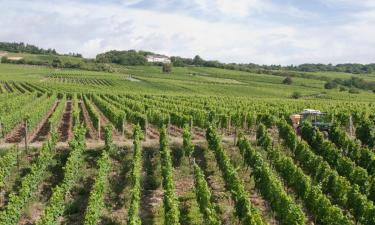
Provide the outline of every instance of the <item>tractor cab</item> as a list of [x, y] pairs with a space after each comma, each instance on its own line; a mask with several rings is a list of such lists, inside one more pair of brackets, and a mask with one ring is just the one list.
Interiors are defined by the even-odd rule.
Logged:
[[331, 123], [327, 115], [327, 113], [322, 112], [318, 110], [310, 109], [304, 109], [303, 112], [302, 112], [298, 114], [294, 114], [290, 116], [293, 126], [300, 135], [300, 129], [304, 121], [309, 121], [312, 125], [312, 126], [316, 127], [321, 131], [325, 133], [329, 131], [331, 126]]

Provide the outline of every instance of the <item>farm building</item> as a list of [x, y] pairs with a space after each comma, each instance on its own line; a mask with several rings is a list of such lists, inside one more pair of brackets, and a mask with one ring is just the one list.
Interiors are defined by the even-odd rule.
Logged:
[[171, 63], [171, 61], [169, 57], [162, 55], [149, 55], [146, 57], [148, 62], [152, 62], [165, 63]]

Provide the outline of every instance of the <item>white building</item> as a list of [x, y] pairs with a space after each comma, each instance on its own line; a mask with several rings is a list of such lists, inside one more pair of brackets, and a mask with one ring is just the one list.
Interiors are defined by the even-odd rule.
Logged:
[[162, 55], [149, 55], [146, 57], [148, 62], [166, 63], [171, 63], [171, 61], [169, 57]]

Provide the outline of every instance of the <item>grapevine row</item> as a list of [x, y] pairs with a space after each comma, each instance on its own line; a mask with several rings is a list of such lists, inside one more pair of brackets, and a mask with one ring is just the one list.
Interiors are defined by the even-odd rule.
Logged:
[[65, 107], [66, 99], [67, 98], [63, 97], [58, 104], [58, 105], [55, 109], [55, 110], [51, 116], [48, 120], [48, 122], [50, 126], [50, 132], [57, 133], [61, 120], [62, 119]]
[[133, 162], [131, 175], [132, 185], [131, 196], [131, 200], [130, 207], [128, 215], [128, 224], [131, 225], [140, 225], [141, 221], [139, 215], [140, 200], [141, 190], [141, 181], [142, 159], [142, 150], [141, 142], [143, 134], [139, 125], [138, 125], [134, 127], [133, 136], [134, 151], [133, 154]]
[[[292, 198], [286, 193], [281, 182], [273, 172], [267, 162], [263, 160], [263, 158], [255, 149], [251, 147], [250, 143], [244, 138], [246, 137], [241, 137], [238, 144], [240, 151], [243, 156], [245, 163], [248, 166], [252, 168], [252, 175], [254, 176], [255, 186], [260, 192], [264, 199], [270, 202], [272, 210], [276, 213], [276, 216], [281, 224], [289, 225], [287, 224], [305, 224], [306, 219], [304, 214], [300, 206], [294, 202]], [[260, 127], [264, 127], [261, 123]]]
[[[122, 102], [115, 96], [112, 96], [103, 98], [110, 104], [121, 110], [125, 113], [126, 117], [126, 120], [135, 124], [139, 124], [143, 129], [145, 129], [147, 118], [146, 120], [146, 116], [139, 112], [135, 110], [130, 109]], [[120, 101], [121, 103], [121, 104], [119, 103]]]
[[349, 181], [344, 177], [338, 175], [337, 171], [333, 170], [329, 165], [321, 156], [317, 156], [310, 148], [307, 144], [299, 140], [293, 128], [284, 120], [281, 120], [277, 122], [280, 137], [284, 140], [284, 145], [290, 149], [293, 159], [298, 162], [302, 169], [313, 178], [315, 182], [321, 183], [323, 193], [329, 194], [333, 203], [338, 205], [345, 209], [349, 209], [356, 220], [366, 225], [375, 224], [375, 208], [372, 202], [367, 200], [366, 196], [360, 193], [358, 185], [351, 186]]
[[52, 225], [57, 224], [58, 217], [62, 215], [65, 209], [65, 197], [67, 193], [71, 190], [74, 184], [78, 181], [84, 161], [83, 156], [83, 152], [85, 148], [85, 137], [86, 129], [80, 126], [75, 126], [74, 131], [74, 137], [70, 144], [71, 151], [68, 158], [66, 163], [63, 169], [64, 173], [64, 178], [62, 182], [54, 189], [52, 195], [47, 204], [47, 207], [45, 208], [40, 220], [37, 223], [37, 225]]
[[359, 124], [356, 130], [356, 136], [362, 143], [370, 148], [374, 148], [375, 146], [375, 127], [374, 122], [369, 119], [364, 119]]
[[369, 149], [365, 147], [361, 147], [360, 143], [352, 139], [347, 135], [345, 131], [341, 130], [338, 125], [332, 127], [329, 133], [329, 139], [338, 147], [342, 149], [344, 154], [351, 159], [358, 165], [366, 169], [371, 176], [375, 175], [375, 153]]
[[[197, 202], [199, 206], [200, 211], [203, 216], [205, 223], [209, 225], [220, 225], [221, 223], [220, 219], [216, 211], [216, 207], [212, 200], [212, 196], [211, 191], [208, 185], [203, 172], [197, 164], [194, 161], [192, 165], [193, 166], [194, 176], [194, 188]], [[185, 156], [190, 157], [194, 150], [194, 146], [192, 142], [191, 131], [190, 133], [190, 128], [186, 123], [183, 132], [183, 150]]]
[[44, 178], [47, 171], [47, 167], [52, 163], [54, 152], [54, 147], [57, 141], [57, 136], [52, 136], [48, 143], [44, 144], [35, 163], [33, 163], [31, 168], [31, 172], [23, 178], [19, 191], [16, 193], [11, 193], [9, 197], [9, 201], [5, 209], [0, 214], [0, 224], [5, 225], [18, 224], [19, 219], [23, 210], [37, 188]]
[[209, 188], [202, 170], [200, 168], [196, 163], [193, 163], [194, 175], [194, 188], [196, 196], [197, 202], [199, 206], [200, 211], [203, 216], [205, 223], [209, 225], [220, 225], [221, 223], [220, 219], [216, 212], [214, 203], [212, 201], [212, 196], [210, 188]]
[[358, 166], [352, 161], [348, 157], [344, 156], [339, 149], [335, 147], [332, 143], [326, 140], [321, 132], [308, 123], [304, 123], [302, 127], [302, 138], [307, 141], [307, 142], [317, 154], [321, 155], [332, 167], [336, 169], [339, 174], [346, 177], [352, 184], [357, 184], [360, 188], [362, 193], [368, 195], [368, 190], [370, 182], [370, 179], [367, 172], [364, 168]]
[[85, 95], [83, 95], [83, 100], [87, 110], [90, 118], [92, 122], [94, 127], [99, 131], [100, 129], [100, 117], [98, 112], [94, 105], [91, 103]]
[[118, 109], [101, 98], [97, 95], [92, 95], [92, 99], [95, 104], [103, 113], [113, 124], [117, 130], [122, 131], [123, 131], [124, 127], [124, 124], [126, 116], [124, 112]]
[[88, 206], [85, 213], [84, 224], [87, 225], [94, 225], [98, 223], [103, 212], [104, 206], [104, 199], [108, 184], [107, 178], [110, 167], [109, 157], [107, 152], [108, 151], [104, 150], [101, 157], [98, 162], [98, 167], [99, 167], [92, 190], [91, 190], [89, 199]]
[[265, 224], [261, 216], [257, 210], [253, 207], [251, 205], [248, 194], [245, 190], [243, 184], [238, 176], [235, 168], [231, 163], [229, 158], [226, 154], [221, 144], [221, 140], [216, 131], [212, 126], [209, 126], [206, 133], [206, 138], [208, 142], [209, 147], [214, 153], [216, 160], [221, 171], [225, 182], [229, 192], [232, 194], [232, 198], [235, 203], [235, 208], [237, 216], [243, 224], [252, 224], [256, 225]]
[[80, 124], [80, 116], [81, 112], [79, 106], [79, 101], [77, 97], [77, 94], [74, 94], [72, 99], [73, 105], [73, 110], [72, 108], [73, 112], [72, 111], [73, 119], [73, 126], [76, 126]]
[[[281, 152], [277, 147], [273, 147], [270, 142], [261, 142], [262, 146], [267, 153], [269, 160], [273, 167], [283, 179], [289, 187], [293, 189], [295, 194], [302, 200], [306, 208], [314, 214], [319, 224], [334, 225], [332, 224], [341, 225], [349, 225], [354, 224], [348, 217], [344, 216], [343, 211], [332, 203], [327, 196], [323, 194], [319, 186], [314, 185], [310, 177], [304, 174], [303, 170], [294, 163], [292, 158]], [[250, 143], [243, 137], [238, 139], [240, 148], [250, 148]], [[268, 132], [258, 132], [259, 140], [270, 140]]]
[[160, 131], [160, 144], [161, 164], [161, 168], [163, 180], [162, 184], [164, 189], [164, 216], [166, 225], [179, 225], [179, 206], [178, 199], [176, 195], [174, 183], [173, 178], [173, 171], [171, 155], [168, 140], [167, 134], [165, 126], [163, 126]]
[[108, 186], [108, 182], [107, 177], [110, 170], [111, 164], [110, 166], [109, 152], [111, 152], [113, 146], [112, 139], [112, 125], [108, 124], [105, 128], [105, 148], [102, 153], [101, 157], [98, 162], [98, 168], [99, 166], [98, 172], [96, 176], [94, 184], [90, 193], [90, 195], [87, 210], [86, 208], [84, 224], [87, 225], [93, 225], [98, 223], [103, 212], [104, 206], [104, 199]]
[[17, 161], [17, 150], [14, 148], [12, 148], [8, 150], [8, 151], [5, 155], [0, 158], [0, 188], [2, 188], [5, 184], [5, 180], [10, 174], [12, 168], [16, 165]]

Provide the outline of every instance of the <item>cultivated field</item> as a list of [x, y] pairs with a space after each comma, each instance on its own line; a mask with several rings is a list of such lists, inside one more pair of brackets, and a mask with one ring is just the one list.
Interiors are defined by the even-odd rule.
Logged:
[[[159, 66], [126, 67], [115, 73], [54, 69], [46, 67], [0, 64], [0, 224], [215, 224], [375, 224], [375, 149], [375, 95], [369, 91], [352, 94], [334, 89], [326, 91], [323, 87], [325, 82], [319, 79], [294, 78], [292, 86], [281, 84], [285, 77], [203, 67], [176, 67], [171, 74], [162, 74]], [[307, 123], [302, 126], [299, 136], [290, 124], [289, 116], [308, 108], [324, 110], [334, 125], [328, 134], [324, 134]], [[303, 97], [297, 100], [289, 98], [294, 91], [300, 92]], [[319, 76], [334, 76], [345, 78], [346, 74], [320, 73]], [[372, 80], [372, 75], [363, 75], [366, 80]], [[354, 133], [349, 131], [349, 124], [354, 128]]]

